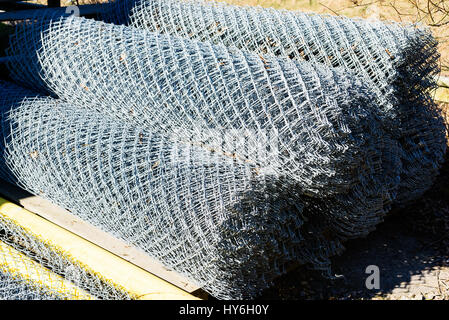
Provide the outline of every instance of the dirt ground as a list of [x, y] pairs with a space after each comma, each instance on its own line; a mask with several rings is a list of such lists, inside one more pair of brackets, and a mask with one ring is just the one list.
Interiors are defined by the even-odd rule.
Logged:
[[[408, 213], [404, 211], [390, 217], [372, 233], [367, 238], [354, 240], [346, 243], [346, 251], [340, 256], [333, 259], [333, 272], [341, 277], [336, 280], [325, 280], [317, 273], [303, 268], [299, 268], [278, 279], [275, 286], [265, 291], [260, 299], [307, 299], [314, 300], [318, 299], [359, 300], [373, 299], [396, 300], [422, 299], [435, 300], [449, 299], [449, 258], [447, 232], [443, 235], [439, 232], [431, 233], [413, 230], [415, 222], [409, 217], [403, 216]], [[368, 276], [365, 271], [368, 265], [375, 265], [379, 267], [380, 273], [380, 289], [368, 290], [364, 284]]]

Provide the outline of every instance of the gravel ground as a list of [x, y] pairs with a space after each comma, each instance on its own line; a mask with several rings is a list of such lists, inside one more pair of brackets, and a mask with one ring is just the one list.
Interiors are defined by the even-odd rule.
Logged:
[[[278, 280], [274, 287], [266, 291], [260, 299], [337, 299], [342, 300], [363, 299], [385, 299], [389, 300], [410, 299], [449, 299], [449, 265], [448, 242], [440, 237], [423, 232], [411, 231], [409, 218], [398, 215], [388, 219], [374, 232], [364, 239], [351, 241], [346, 244], [347, 250], [341, 256], [333, 258], [333, 272], [341, 277], [334, 280], [325, 280], [318, 273], [301, 268], [292, 271]], [[370, 275], [365, 273], [367, 265], [375, 265], [379, 267], [380, 273], [380, 289], [368, 290], [365, 285], [366, 278]]]

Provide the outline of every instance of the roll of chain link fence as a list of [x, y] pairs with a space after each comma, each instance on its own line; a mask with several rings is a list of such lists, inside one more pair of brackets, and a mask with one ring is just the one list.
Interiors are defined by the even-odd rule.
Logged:
[[50, 21], [45, 19], [18, 29], [11, 42], [10, 53], [14, 58], [9, 65], [15, 80], [89, 109], [98, 111], [143, 126], [154, 125], [160, 132], [173, 134], [193, 143], [256, 165], [263, 172], [273, 172], [289, 192], [297, 195], [323, 199], [321, 209], [336, 219], [352, 225], [345, 236], [352, 237], [365, 234], [381, 221], [395, 192], [399, 180], [398, 149], [395, 142], [383, 131], [381, 116], [372, 105], [374, 98], [368, 89], [359, 81], [337, 69], [314, 67], [308, 63], [273, 57], [262, 58], [256, 54], [187, 39], [150, 33], [136, 29], [72, 17]]
[[404, 204], [421, 195], [431, 186], [444, 154], [443, 146], [444, 134], [442, 122], [435, 105], [429, 97], [429, 92], [436, 86], [435, 77], [439, 73], [437, 42], [425, 27], [413, 24], [371, 21], [343, 17], [248, 6], [237, 6], [219, 2], [199, 0], [114, 0], [106, 8], [101, 16], [105, 21], [129, 25], [153, 32], [194, 39], [237, 48], [262, 55], [268, 55], [343, 68], [356, 76], [375, 93], [378, 108], [384, 113], [384, 129], [399, 140], [402, 149], [401, 156], [403, 165], [398, 195], [395, 203]]
[[125, 26], [50, 13], [19, 25], [10, 41], [8, 69], [14, 82], [36, 91], [30, 91], [5, 82], [0, 85], [5, 94], [0, 100], [3, 157], [0, 161], [0, 176], [67, 209], [77, 216], [136, 246], [193, 281], [217, 298], [251, 298], [256, 296], [293, 263], [307, 264], [330, 276], [330, 256], [341, 253], [343, 240], [365, 235], [374, 229], [393, 205], [400, 205], [419, 196], [429, 188], [438, 171], [446, 148], [444, 123], [429, 94], [437, 68], [436, 43], [426, 30], [410, 26], [256, 8], [187, 1], [119, 1], [109, 5], [102, 18]]

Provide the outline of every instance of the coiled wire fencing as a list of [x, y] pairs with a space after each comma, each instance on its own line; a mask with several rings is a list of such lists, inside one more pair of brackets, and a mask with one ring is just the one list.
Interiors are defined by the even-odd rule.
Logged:
[[[329, 195], [348, 190], [348, 186], [360, 180], [360, 163], [365, 157], [356, 147], [367, 144], [374, 130], [369, 111], [362, 110], [361, 105], [369, 104], [370, 96], [367, 90], [345, 75], [329, 69], [317, 70], [307, 65], [274, 58], [264, 61], [257, 55], [240, 51], [233, 52], [220, 46], [145, 32], [122, 26], [109, 25], [80, 18], [69, 18], [43, 25], [35, 24], [16, 34], [12, 41], [10, 55], [16, 57], [9, 65], [14, 80], [37, 88], [48, 88], [49, 92], [68, 101], [90, 102], [87, 106], [145, 126], [154, 122], [163, 130], [190, 138], [190, 128], [194, 128], [200, 136], [199, 141], [220, 152], [235, 153], [240, 157], [265, 167], [270, 163], [270, 167], [298, 184], [305, 192]], [[246, 136], [241, 143], [249, 146], [227, 146], [227, 141], [221, 137], [214, 142], [215, 135], [208, 132], [219, 129], [228, 130], [234, 144], [234, 131]], [[60, 54], [64, 55], [65, 64], [54, 65]], [[272, 152], [259, 152], [264, 147]], [[269, 133], [275, 136], [270, 140]], [[30, 52], [29, 47], [37, 49]]]
[[435, 85], [434, 77], [438, 72], [438, 54], [436, 48], [437, 43], [428, 30], [417, 25], [379, 22], [317, 14], [248, 6], [236, 6], [213, 1], [195, 0], [168, 1], [158, 0], [114, 0], [102, 15], [103, 20], [120, 24], [127, 24], [154, 32], [179, 36], [241, 49], [263, 55], [267, 54], [294, 60], [325, 64], [331, 67], [342, 67], [361, 78], [375, 93], [383, 111], [387, 112], [392, 109], [391, 118], [398, 115], [393, 113], [402, 100], [410, 101], [423, 94], [422, 90]]
[[13, 78], [17, 81], [51, 93], [63, 99], [143, 126], [155, 125], [161, 132], [167, 132], [219, 152], [257, 165], [262, 172], [272, 172], [281, 179], [291, 194], [326, 197], [321, 207], [332, 216], [350, 225], [347, 238], [367, 233], [385, 214], [384, 204], [391, 198], [398, 180], [397, 147], [383, 131], [374, 107], [368, 107], [374, 100], [363, 84], [337, 69], [313, 68], [308, 64], [272, 57], [263, 60], [255, 54], [186, 39], [161, 35], [132, 28], [72, 17], [23, 27], [12, 39], [10, 54], [16, 58], [9, 64]]
[[[101, 16], [105, 21], [129, 25], [154, 32], [204, 41], [257, 53], [263, 56], [267, 55], [343, 68], [358, 77], [375, 95], [378, 109], [383, 112], [385, 130], [400, 141], [402, 151], [400, 155], [403, 163], [400, 186], [396, 203], [402, 204], [421, 195], [430, 187], [444, 153], [442, 149], [442, 125], [434, 104], [429, 97], [429, 90], [436, 86], [435, 75], [439, 73], [437, 43], [428, 30], [417, 25], [366, 21], [366, 20], [248, 6], [236, 6], [218, 2], [199, 0], [114, 0]], [[415, 121], [416, 115], [420, 118], [430, 113], [439, 120]]]
[[199, 146], [169, 140], [157, 133], [125, 122], [48, 97], [40, 97], [7, 83], [2, 83], [2, 90], [7, 98], [3, 98], [2, 106], [5, 111], [2, 115], [4, 162], [1, 176], [32, 192], [62, 205], [84, 220], [142, 249], [168, 266], [183, 274], [216, 296], [223, 298], [241, 298], [254, 296], [270, 284], [289, 262], [313, 263], [326, 270], [330, 251], [339, 251], [338, 239], [331, 241], [310, 233], [325, 228], [325, 218], [318, 227], [312, 223], [304, 228], [304, 218], [301, 214], [302, 208], [289, 194], [280, 194], [277, 180], [256, 173], [253, 166]]
[[[268, 284], [260, 284], [261, 280], [269, 283], [287, 261], [301, 259], [301, 232], [302, 220], [297, 211], [288, 210], [290, 200], [278, 194], [280, 189], [258, 180], [251, 166], [207, 149], [185, 143], [171, 142], [157, 134], [123, 122], [47, 97], [26, 97], [18, 99], [2, 119], [2, 127], [7, 129], [4, 148], [7, 170], [22, 187], [64, 206], [83, 219], [143, 249], [166, 265], [184, 274], [218, 297], [241, 297], [256, 293]], [[10, 103], [16, 88], [4, 83], [2, 89]], [[70, 181], [76, 178], [77, 184]]]
[[[210, 16], [194, 6], [227, 11], [226, 6], [184, 2], [189, 10], [170, 2], [142, 1], [131, 16], [132, 27], [76, 18], [44, 17], [18, 27], [11, 39], [9, 70], [15, 82], [55, 98], [28, 93], [1, 98], [9, 116], [2, 118], [4, 153], [1, 176], [68, 209], [78, 216], [142, 249], [220, 298], [250, 298], [256, 296], [293, 262], [306, 263], [330, 275], [329, 257], [342, 251], [342, 241], [363, 235], [373, 230], [393, 204], [403, 203], [427, 190], [436, 174], [445, 150], [445, 128], [435, 106], [424, 91], [432, 87], [432, 76], [436, 71], [434, 41], [425, 31], [401, 26], [300, 14], [231, 7], [235, 11], [250, 17], [255, 26], [262, 24], [255, 13], [263, 11], [265, 16], [283, 14], [312, 28], [302, 28], [307, 35], [298, 34], [299, 27], [268, 32], [279, 40], [275, 45], [266, 45], [264, 33], [260, 36], [232, 31], [233, 37], [206, 37], [194, 20], [194, 15]], [[188, 35], [171, 30], [171, 18], [192, 14], [188, 28], [185, 19], [179, 19], [177, 28], [189, 30]], [[115, 8], [113, 17], [120, 14], [128, 20], [131, 1], [119, 1], [112, 6], [130, 6], [125, 10]], [[233, 22], [232, 13], [225, 13], [218, 25]], [[337, 28], [335, 33], [317, 32], [327, 26]], [[392, 29], [405, 36], [391, 39]], [[158, 22], [156, 31], [148, 27], [153, 20]], [[10, 92], [11, 84], [3, 83], [3, 90]], [[232, 23], [218, 33], [237, 25]], [[264, 23], [268, 29], [279, 27]], [[356, 40], [364, 40], [354, 49]]]

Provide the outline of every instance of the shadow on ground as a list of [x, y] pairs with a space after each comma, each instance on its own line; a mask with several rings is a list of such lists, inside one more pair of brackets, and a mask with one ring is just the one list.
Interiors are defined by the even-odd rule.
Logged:
[[[443, 166], [433, 187], [421, 198], [410, 204], [406, 208], [398, 209], [389, 213], [384, 222], [378, 226], [376, 230], [363, 239], [352, 240], [345, 243], [346, 250], [340, 255], [332, 259], [333, 273], [341, 276], [334, 280], [326, 280], [317, 272], [301, 267], [291, 271], [277, 280], [274, 286], [263, 293], [260, 299], [423, 299], [449, 299], [449, 160]], [[371, 273], [364, 273], [369, 265], [378, 266], [380, 275], [380, 289], [367, 289], [365, 282]], [[449, 153], [445, 158], [449, 159]]]

